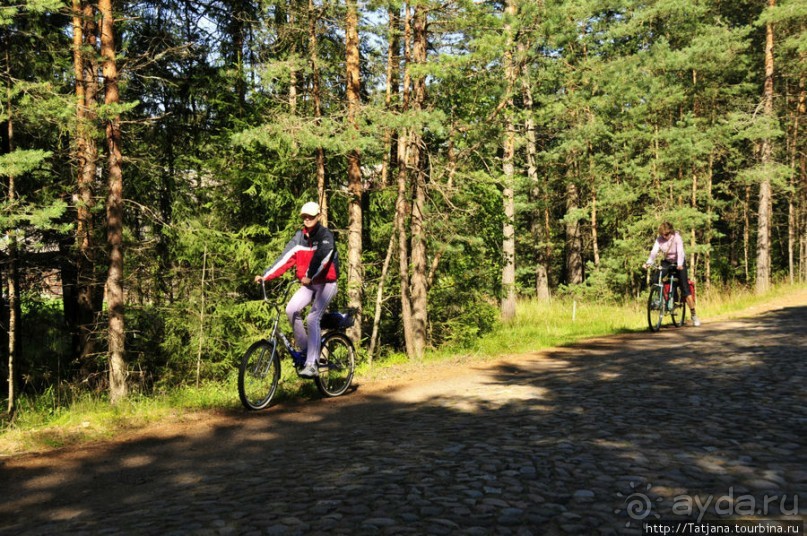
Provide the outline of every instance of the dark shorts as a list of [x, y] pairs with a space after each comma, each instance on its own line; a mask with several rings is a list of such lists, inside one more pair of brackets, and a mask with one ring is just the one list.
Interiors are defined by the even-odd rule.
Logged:
[[687, 267], [686, 262], [680, 271], [675, 264], [668, 261], [662, 261], [661, 269], [665, 275], [671, 272], [674, 273], [678, 284], [685, 299], [691, 295], [689, 284]]

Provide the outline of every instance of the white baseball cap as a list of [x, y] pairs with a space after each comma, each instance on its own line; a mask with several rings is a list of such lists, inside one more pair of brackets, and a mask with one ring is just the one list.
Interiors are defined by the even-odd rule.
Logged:
[[315, 202], [308, 202], [303, 205], [301, 209], [300, 214], [315, 216], [319, 215], [320, 211], [319, 205]]

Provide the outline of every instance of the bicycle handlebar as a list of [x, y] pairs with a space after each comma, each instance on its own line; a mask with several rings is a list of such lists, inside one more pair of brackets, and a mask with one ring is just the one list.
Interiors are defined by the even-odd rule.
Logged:
[[650, 265], [645, 264], [641, 265], [648, 271], [664, 270], [671, 271], [678, 271], [678, 266], [674, 265], [670, 265], [666, 267], [659, 263], [655, 263]]
[[274, 301], [270, 300], [267, 293], [266, 284], [266, 280], [262, 279], [261, 282], [264, 300], [267, 304], [268, 303], [274, 307], [277, 307], [282, 304], [286, 302], [290, 290], [294, 284], [299, 282], [295, 279], [291, 279], [285, 284], [282, 292], [275, 295], [281, 297]]

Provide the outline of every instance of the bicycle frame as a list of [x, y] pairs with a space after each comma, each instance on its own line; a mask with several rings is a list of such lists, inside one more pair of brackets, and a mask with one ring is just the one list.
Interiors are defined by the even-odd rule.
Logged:
[[680, 291], [679, 279], [677, 270], [673, 267], [655, 266], [656, 274], [648, 298], [647, 313], [649, 328], [654, 332], [660, 330], [664, 315], [669, 315], [674, 326], [678, 327], [683, 325], [685, 316], [685, 308]]
[[671, 295], [671, 290], [675, 289], [676, 278], [674, 270], [670, 269], [668, 272], [668, 278], [665, 283], [664, 278], [663, 269], [660, 268], [657, 286], [661, 287], [661, 293], [666, 310], [667, 311], [672, 310], [674, 304], [673, 303], [674, 291]]
[[267, 293], [265, 281], [262, 281], [262, 286], [264, 301], [275, 309], [275, 315], [270, 332], [270, 340], [276, 340], [279, 338], [282, 342], [288, 354], [296, 367], [302, 367], [305, 363], [306, 356], [294, 350], [293, 346], [287, 335], [280, 329], [279, 325], [282, 314], [281, 306], [287, 302], [289, 292], [297, 281], [291, 279], [285, 286], [284, 291], [278, 295], [282, 296], [274, 301], [270, 300]]

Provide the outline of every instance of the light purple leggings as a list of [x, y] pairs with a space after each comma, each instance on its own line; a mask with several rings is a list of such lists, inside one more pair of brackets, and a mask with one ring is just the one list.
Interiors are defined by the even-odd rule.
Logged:
[[[296, 344], [306, 355], [306, 365], [315, 363], [320, 353], [320, 340], [321, 334], [320, 321], [331, 299], [337, 294], [337, 282], [332, 282], [318, 284], [311, 284], [307, 286], [301, 286], [295, 293], [287, 304], [286, 313], [292, 326]], [[303, 323], [301, 311], [309, 304], [313, 304], [304, 324], [309, 328], [307, 334]]]

